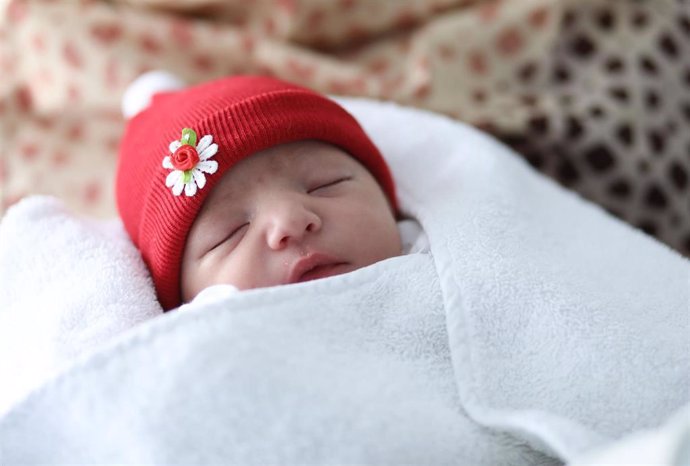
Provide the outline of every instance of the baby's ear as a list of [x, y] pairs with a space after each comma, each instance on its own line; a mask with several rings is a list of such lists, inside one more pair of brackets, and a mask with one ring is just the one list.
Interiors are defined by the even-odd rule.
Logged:
[[130, 119], [150, 105], [153, 95], [157, 93], [179, 90], [186, 87], [186, 83], [173, 74], [162, 70], [155, 70], [143, 74], [136, 78], [126, 89], [123, 95], [121, 105], [121, 110], [125, 119]]

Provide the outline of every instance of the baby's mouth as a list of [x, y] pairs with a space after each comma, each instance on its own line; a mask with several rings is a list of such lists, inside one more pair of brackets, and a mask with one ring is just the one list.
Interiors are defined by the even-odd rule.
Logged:
[[333, 264], [328, 264], [317, 266], [310, 270], [304, 273], [296, 282], [303, 282], [331, 276], [339, 274], [344, 272], [347, 265], [346, 263], [335, 263]]
[[298, 283], [336, 275], [348, 271], [348, 263], [324, 254], [318, 253], [311, 253], [299, 258], [292, 266], [289, 273], [287, 283]]

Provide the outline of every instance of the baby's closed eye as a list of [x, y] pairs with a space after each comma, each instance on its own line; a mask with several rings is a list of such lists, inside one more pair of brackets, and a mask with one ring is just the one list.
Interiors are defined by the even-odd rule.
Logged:
[[246, 229], [245, 227], [249, 227], [249, 222], [244, 222], [246, 223], [241, 224], [234, 228], [230, 228], [230, 233], [224, 236], [219, 240], [211, 244], [211, 245], [208, 249], [209, 253], [214, 250], [223, 244], [231, 240], [239, 239]]
[[310, 188], [307, 192], [311, 194], [314, 193], [318, 193], [329, 189], [330, 188], [337, 186], [345, 182], [352, 180], [354, 178], [351, 176], [341, 176], [343, 177], [338, 177], [334, 179], [330, 179], [326, 181], [322, 181], [314, 183], [314, 187]]

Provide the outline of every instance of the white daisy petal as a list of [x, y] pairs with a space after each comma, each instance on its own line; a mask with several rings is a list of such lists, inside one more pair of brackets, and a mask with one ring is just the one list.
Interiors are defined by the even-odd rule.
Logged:
[[207, 161], [202, 161], [198, 162], [195, 168], [200, 170], [205, 173], [212, 174], [216, 172], [218, 168], [218, 163], [219, 162], [206, 160]]
[[182, 176], [180, 176], [173, 186], [172, 191], [175, 196], [179, 196], [185, 186], [185, 184]]
[[173, 167], [171, 160], [171, 157], [167, 156], [163, 159], [162, 167], [169, 169], [174, 169], [174, 165]]
[[204, 151], [212, 142], [213, 138], [211, 135], [205, 135], [198, 143], [196, 147], [197, 152], [200, 153]]
[[202, 171], [198, 170], [200, 169], [195, 168], [192, 173], [195, 181], [198, 186], [199, 189], [201, 189], [205, 186], [206, 182], [206, 178]]
[[200, 160], [204, 161], [212, 157], [216, 154], [218, 149], [218, 145], [214, 143], [209, 146], [199, 153]]
[[197, 191], [197, 187], [195, 182], [193, 181], [195, 180], [192, 180], [185, 184], [185, 192], [186, 196], [190, 197], [195, 195]]
[[174, 170], [167, 176], [166, 181], [165, 183], [167, 187], [171, 187], [177, 183], [177, 181], [181, 178], [182, 174], [182, 172], [178, 170]]
[[173, 153], [180, 147], [181, 147], [182, 143], [178, 140], [175, 140], [170, 143], [169, 148], [170, 152]]

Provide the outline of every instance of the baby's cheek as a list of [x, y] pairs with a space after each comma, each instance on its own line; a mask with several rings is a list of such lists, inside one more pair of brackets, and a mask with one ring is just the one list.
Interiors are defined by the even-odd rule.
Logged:
[[244, 251], [234, 251], [233, 256], [225, 260], [216, 278], [217, 284], [227, 284], [235, 286], [238, 290], [244, 290], [256, 288], [262, 285], [263, 280], [268, 276], [267, 271], [263, 270], [264, 266], [258, 254], [254, 254]]
[[233, 285], [240, 290], [247, 289], [247, 283], [242, 279], [244, 271], [244, 267], [230, 262], [225, 264], [221, 272], [216, 277], [216, 283]]
[[401, 241], [396, 222], [391, 218], [385, 216], [378, 212], [376, 216], [369, 217], [366, 222], [365, 230], [365, 234], [362, 238], [361, 244], [365, 247], [365, 253], [368, 259], [369, 264], [400, 255], [401, 249]]
[[204, 275], [196, 269], [192, 269], [189, 267], [184, 267], [181, 273], [181, 293], [183, 302], [188, 302], [195, 298], [197, 294], [201, 292], [206, 287], [205, 282], [206, 281]]

